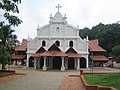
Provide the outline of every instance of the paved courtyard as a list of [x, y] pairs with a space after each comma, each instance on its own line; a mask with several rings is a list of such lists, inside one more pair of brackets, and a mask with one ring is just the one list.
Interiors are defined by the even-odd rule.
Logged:
[[[0, 90], [84, 90], [84, 88], [79, 78], [80, 77], [68, 77], [68, 75], [79, 75], [79, 71], [75, 70], [67, 70], [64, 72], [62, 72], [58, 70], [49, 70], [45, 71], [39, 70], [35, 70], [32, 68], [20, 67], [16, 66], [18, 67], [11, 67], [12, 70], [16, 70], [17, 75], [13, 75], [5, 77], [0, 78]], [[94, 73], [111, 73], [120, 72], [120, 69], [103, 68], [95, 68], [94, 71]], [[90, 72], [89, 69], [85, 69], [84, 72], [88, 73]]]
[[57, 90], [61, 82], [65, 76], [79, 74], [79, 72], [69, 72], [53, 71], [45, 71], [35, 70], [31, 69], [33, 70], [17, 70], [17, 73], [25, 74], [27, 75], [20, 75], [23, 76], [23, 77], [15, 79], [16, 80], [12, 80], [8, 82], [2, 83], [0, 85], [0, 90]]

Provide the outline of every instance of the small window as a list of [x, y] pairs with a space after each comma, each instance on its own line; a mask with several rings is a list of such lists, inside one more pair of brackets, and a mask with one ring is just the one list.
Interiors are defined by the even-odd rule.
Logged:
[[73, 47], [73, 41], [70, 41], [69, 43], [69, 47]]
[[56, 30], [59, 30], [59, 27], [57, 27]]
[[56, 46], [60, 46], [60, 42], [58, 41], [55, 42]]
[[46, 42], [44, 41], [42, 41], [42, 46], [46, 46]]

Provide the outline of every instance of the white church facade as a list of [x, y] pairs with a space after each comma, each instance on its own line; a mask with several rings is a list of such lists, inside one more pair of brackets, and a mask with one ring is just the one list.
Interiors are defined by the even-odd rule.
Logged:
[[75, 69], [79, 70], [81, 68], [88, 68], [88, 53], [89, 55], [88, 48], [88, 37], [87, 37], [84, 39], [82, 39], [79, 35], [79, 28], [78, 26], [76, 27], [73, 26], [68, 24], [66, 20], [67, 19], [66, 15], [62, 16], [62, 15], [59, 11], [59, 4], [58, 7], [58, 11], [54, 16], [50, 15], [50, 19], [49, 24], [47, 24], [43, 26], [39, 27], [38, 25], [37, 30], [37, 35], [34, 39], [30, 39], [28, 40], [27, 49], [27, 65], [28, 67], [32, 66], [36, 69], [41, 69], [45, 70], [50, 69], [58, 69], [62, 71], [66, 70], [67, 69]]

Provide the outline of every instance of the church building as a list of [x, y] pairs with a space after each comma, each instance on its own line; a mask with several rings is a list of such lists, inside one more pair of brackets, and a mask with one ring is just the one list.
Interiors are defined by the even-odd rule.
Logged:
[[45, 25], [40, 27], [38, 25], [37, 30], [37, 34], [35, 38], [33, 39], [28, 39], [27, 48], [27, 67], [31, 67], [32, 66], [36, 69], [40, 69], [44, 70], [51, 69], [58, 69], [62, 71], [66, 70], [67, 69], [75, 69], [79, 70], [81, 68], [88, 68], [88, 53], [89, 55], [88, 48], [88, 37], [87, 37], [84, 39], [82, 39], [79, 35], [79, 28], [78, 26], [76, 27], [72, 25], [68, 24], [66, 19], [67, 19], [66, 15], [63, 16], [60, 12], [59, 9], [60, 8], [59, 3], [57, 7], [58, 9], [58, 10], [56, 14], [54, 16], [50, 15], [50, 19], [49, 23]]
[[89, 42], [88, 37], [87, 37], [83, 39], [79, 36], [79, 27], [74, 27], [74, 26], [67, 23], [66, 19], [67, 19], [66, 15], [62, 16], [62, 15], [59, 11], [60, 5], [59, 7], [59, 3], [57, 7], [58, 9], [58, 10], [56, 14], [54, 16], [50, 15], [50, 19], [49, 23], [45, 25], [40, 27], [38, 25], [37, 30], [37, 34], [35, 38], [33, 39], [23, 39], [22, 43], [18, 46], [14, 48], [16, 52], [12, 55], [11, 60], [13, 63], [14, 61], [17, 66], [17, 62], [21, 62], [21, 65], [25, 65], [28, 67], [34, 67], [34, 69], [43, 69], [41, 70], [55, 69], [63, 71], [69, 69], [75, 69], [79, 70], [81, 68], [86, 68], [91, 67], [91, 64], [94, 67], [102, 67], [107, 63], [109, 62], [109, 59], [105, 56], [106, 50], [101, 47], [98, 40], [90, 40]]

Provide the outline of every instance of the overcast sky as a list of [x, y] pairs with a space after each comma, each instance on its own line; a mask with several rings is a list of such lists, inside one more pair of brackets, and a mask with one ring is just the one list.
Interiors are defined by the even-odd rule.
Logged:
[[68, 24], [71, 24], [75, 26], [79, 25], [80, 30], [81, 29], [85, 27], [91, 28], [92, 27], [100, 23], [100, 22], [104, 24], [113, 23], [120, 21], [120, 0], [20, 0], [22, 1], [19, 7], [20, 12], [18, 16], [23, 22], [17, 29], [15, 33], [17, 34], [18, 38], [20, 41], [24, 38], [26, 38], [27, 40], [28, 37], [33, 38], [35, 37], [37, 32], [36, 31], [37, 26], [39, 25], [40, 27], [45, 24], [48, 24], [50, 19], [49, 19], [51, 12], [53, 16], [54, 16], [57, 11], [57, 10], [55, 7], [59, 4], [63, 7], [59, 9], [61, 13], [64, 17], [65, 12], [66, 13]]

